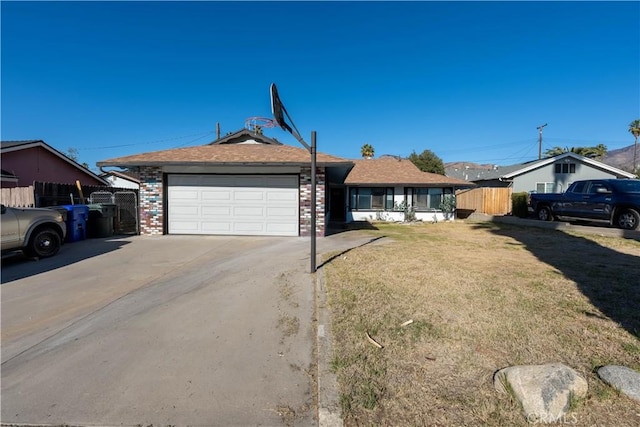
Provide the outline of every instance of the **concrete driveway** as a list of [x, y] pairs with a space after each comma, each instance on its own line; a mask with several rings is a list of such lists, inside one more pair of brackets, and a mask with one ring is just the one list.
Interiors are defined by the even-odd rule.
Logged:
[[[190, 236], [135, 237], [96, 239], [65, 245], [58, 256], [40, 261], [2, 259], [2, 423], [90, 425], [242, 425], [317, 425], [315, 378], [314, 276], [309, 274], [309, 238]], [[356, 231], [318, 239], [318, 253], [347, 250], [370, 241], [369, 237]]]

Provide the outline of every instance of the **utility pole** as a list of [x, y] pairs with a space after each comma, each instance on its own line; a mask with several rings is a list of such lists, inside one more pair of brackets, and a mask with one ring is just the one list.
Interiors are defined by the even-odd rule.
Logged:
[[537, 128], [539, 132], [539, 148], [538, 159], [541, 159], [542, 157], [542, 130], [546, 125], [547, 127], [547, 123], [544, 123], [546, 124], [537, 127]]

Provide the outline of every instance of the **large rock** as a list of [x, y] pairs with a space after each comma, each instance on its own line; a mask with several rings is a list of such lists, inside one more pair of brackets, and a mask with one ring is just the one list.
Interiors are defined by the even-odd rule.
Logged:
[[570, 408], [572, 399], [586, 397], [588, 386], [586, 380], [570, 367], [562, 364], [549, 364], [545, 365], [514, 366], [499, 370], [494, 376], [494, 385], [497, 390], [512, 394], [521, 404], [526, 419], [532, 423], [547, 423], [560, 422], [570, 419], [567, 415]]
[[640, 401], [640, 373], [624, 366], [610, 365], [599, 368], [597, 371], [598, 376], [606, 383], [633, 399]]

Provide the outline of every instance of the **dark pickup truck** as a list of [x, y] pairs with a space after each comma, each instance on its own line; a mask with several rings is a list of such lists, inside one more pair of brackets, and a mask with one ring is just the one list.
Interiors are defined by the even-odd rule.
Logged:
[[570, 220], [605, 222], [623, 229], [635, 230], [640, 222], [640, 179], [599, 179], [597, 180], [583, 180], [573, 182], [564, 193], [557, 194], [553, 193], [541, 194], [534, 193], [530, 195], [529, 206], [539, 220], [550, 221], [555, 218]]

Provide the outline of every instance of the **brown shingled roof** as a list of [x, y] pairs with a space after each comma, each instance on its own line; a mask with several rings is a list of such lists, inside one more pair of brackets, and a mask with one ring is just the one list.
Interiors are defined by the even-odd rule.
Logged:
[[415, 185], [445, 185], [470, 186], [469, 182], [432, 173], [423, 172], [416, 167], [410, 160], [405, 159], [385, 158], [375, 159], [356, 160], [355, 165], [346, 178], [345, 184], [352, 185], [390, 185], [399, 184], [406, 185], [410, 184]]
[[[136, 166], [185, 165], [216, 165], [229, 164], [244, 165], [251, 164], [262, 165], [266, 164], [289, 165], [309, 165], [311, 161], [309, 153], [306, 149], [285, 145], [249, 144], [216, 144], [152, 152], [105, 160], [97, 163], [98, 166], [123, 166], [127, 167]], [[317, 165], [350, 165], [351, 161], [341, 158], [317, 152]]]

